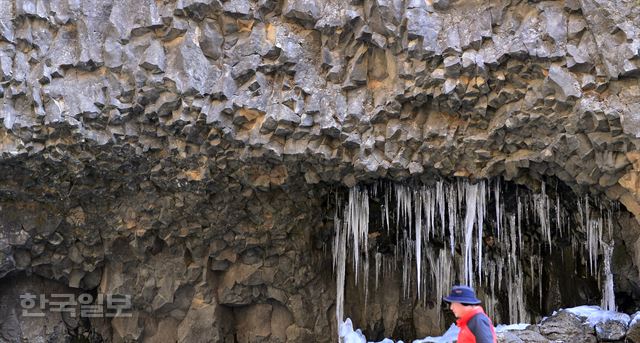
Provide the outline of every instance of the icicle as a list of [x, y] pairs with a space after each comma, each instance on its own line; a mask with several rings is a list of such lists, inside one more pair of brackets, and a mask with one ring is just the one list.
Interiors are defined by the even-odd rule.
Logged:
[[436, 203], [434, 197], [434, 192], [432, 188], [425, 188], [424, 193], [423, 204], [426, 212], [427, 218], [427, 229], [425, 237], [424, 235], [425, 240], [433, 236], [435, 232], [435, 218], [436, 213], [435, 206]]
[[560, 237], [562, 237], [562, 225], [560, 211], [561, 213], [560, 202], [560, 196], [557, 192], [557, 186], [556, 189], [556, 209], [555, 207], [556, 215], [556, 229], [559, 233]]
[[519, 316], [516, 323], [520, 322], [529, 323], [530, 319], [528, 312], [526, 308], [525, 299], [524, 289], [523, 284], [524, 280], [522, 270], [520, 267], [518, 271], [517, 282], [517, 292], [518, 292], [517, 296], [518, 308]]
[[508, 283], [509, 283], [507, 292], [509, 305], [509, 319], [511, 324], [520, 323], [527, 323], [530, 321], [528, 313], [526, 310], [524, 299], [522, 270], [518, 264], [512, 266], [513, 270], [508, 273]]
[[458, 208], [461, 208], [463, 204], [463, 199], [467, 199], [465, 197], [465, 186], [469, 183], [466, 181], [462, 182], [462, 179], [458, 179], [456, 180], [457, 192]]
[[375, 289], [377, 290], [379, 286], [379, 278], [382, 260], [382, 255], [380, 252], [376, 252], [375, 257]]
[[594, 261], [593, 254], [594, 256], [593, 246], [592, 242], [594, 238], [593, 228], [590, 216], [590, 211], [589, 200], [588, 195], [584, 198], [586, 228], [587, 236], [586, 245], [587, 245], [589, 260], [589, 270], [591, 275], [593, 275], [593, 269]]
[[525, 200], [523, 203], [524, 207], [523, 211], [525, 219], [525, 226], [527, 227], [531, 227], [530, 214], [532, 206], [532, 198], [529, 194], [525, 193], [524, 198], [525, 196]]
[[549, 201], [548, 197], [546, 193], [546, 184], [543, 182], [541, 186], [541, 194], [534, 195], [534, 204], [539, 223], [541, 228], [542, 236], [547, 242], [549, 246], [549, 249], [551, 249], [551, 233], [549, 219]]
[[402, 255], [403, 257], [402, 269], [403, 291], [403, 298], [406, 297], [408, 284], [408, 274], [407, 265], [410, 260], [407, 256], [409, 250], [407, 246], [408, 245], [407, 240], [409, 239], [405, 236], [403, 239], [403, 246], [404, 246]]
[[367, 302], [368, 298], [369, 288], [368, 290], [369, 278], [369, 261], [368, 254], [365, 250], [365, 257], [363, 267], [363, 276], [364, 298], [364, 302], [363, 313], [366, 313]]
[[476, 218], [478, 234], [476, 244], [476, 249], [478, 256], [478, 266], [479, 284], [482, 285], [482, 272], [483, 254], [482, 256], [483, 248], [483, 227], [484, 219], [486, 212], [485, 199], [486, 195], [486, 191], [485, 182], [481, 181], [478, 185], [477, 203]]
[[336, 216], [335, 224], [336, 242], [334, 253], [334, 258], [337, 264], [337, 268], [336, 275], [337, 273], [336, 288], [336, 319], [338, 324], [343, 322], [344, 291], [345, 287], [346, 265], [346, 233]]
[[507, 281], [508, 285], [507, 290], [508, 305], [509, 319], [509, 323], [512, 324], [517, 323], [517, 307], [515, 299], [516, 295], [513, 285], [514, 282], [510, 265], [512, 264], [509, 260], [509, 267], [507, 273]]
[[411, 284], [411, 262], [413, 257], [412, 254], [413, 248], [413, 243], [407, 235], [404, 240], [405, 244], [404, 252], [403, 269], [403, 294], [405, 299], [409, 297]]
[[499, 288], [500, 287], [502, 286], [503, 275], [504, 267], [504, 260], [500, 259], [496, 261], [496, 267], [498, 276], [498, 280], [497, 284]]
[[361, 248], [366, 253], [368, 242], [369, 197], [367, 188], [361, 189], [357, 186], [350, 189], [349, 196], [349, 203], [345, 215], [345, 219], [347, 226], [347, 232], [352, 234], [352, 246], [354, 257], [354, 262], [355, 282], [358, 283], [358, 274]]
[[476, 204], [477, 200], [478, 186], [477, 184], [471, 184], [465, 183], [466, 207], [465, 209], [466, 213], [465, 218], [464, 245], [463, 249], [464, 253], [464, 276], [465, 284], [473, 288], [473, 259], [472, 255], [473, 239], [473, 230], [477, 207]]
[[438, 206], [440, 216], [441, 234], [443, 238], [445, 235], [445, 198], [443, 181], [439, 180], [436, 184], [436, 198]]
[[510, 251], [510, 255], [508, 260], [513, 264], [515, 264], [516, 260], [516, 237], [517, 239], [516, 232], [516, 219], [514, 215], [511, 215], [509, 219], [510, 219], [510, 245], [509, 243]]
[[402, 204], [404, 199], [403, 194], [404, 187], [401, 185], [397, 185], [397, 184], [393, 187], [395, 188], [396, 202], [396, 240], [398, 240], [398, 237], [402, 220], [403, 219], [402, 212]]
[[494, 189], [495, 206], [496, 216], [496, 223], [497, 235], [498, 239], [500, 237], [501, 225], [501, 218], [502, 218], [500, 209], [501, 209], [500, 187], [500, 180], [498, 179], [495, 184]]
[[[340, 239], [340, 231], [341, 225], [340, 221], [338, 217], [338, 212], [337, 209], [334, 215], [334, 226], [335, 232], [333, 248], [333, 268], [335, 273], [337, 266], [338, 268], [338, 260], [339, 256], [338, 255], [340, 247], [341, 242]], [[337, 197], [336, 199], [336, 203], [338, 203]], [[340, 205], [336, 205], [338, 209]]]
[[545, 224], [547, 228], [547, 235], [549, 247], [549, 253], [553, 252], [552, 251], [552, 246], [551, 237], [552, 239], [551, 223], [550, 200], [549, 196], [545, 193], [544, 199], [545, 201], [545, 211], [546, 209], [545, 218]]
[[412, 222], [412, 208], [411, 193], [407, 187], [403, 185], [396, 185], [397, 215], [397, 219], [399, 223], [402, 218], [402, 223], [406, 226], [410, 226]]
[[[518, 191], [516, 192], [517, 196], [517, 232], [519, 233], [521, 232], [521, 228], [523, 213], [523, 203], [520, 196], [518, 195], [519, 193]], [[518, 234], [518, 237], [520, 237], [520, 234]]]
[[505, 232], [506, 231], [505, 228], [506, 219], [505, 212], [506, 214], [504, 202], [500, 206], [500, 217], [498, 220], [500, 224], [499, 224], [501, 228], [501, 232], [498, 236], [499, 241], [503, 241], [504, 240]]
[[533, 256], [529, 259], [530, 265], [531, 285], [531, 288], [530, 288], [533, 292], [534, 288], [535, 277], [534, 268], [534, 263], [535, 257], [534, 259]]
[[600, 243], [602, 236], [602, 226], [603, 228], [602, 215], [598, 218], [592, 218], [590, 204], [588, 196], [586, 196], [584, 204], [585, 208], [584, 213], [586, 224], [586, 228], [587, 238], [585, 244], [586, 244], [589, 258], [589, 270], [591, 275], [596, 274], [596, 270], [598, 263], [598, 256], [600, 249]]
[[449, 223], [448, 227], [450, 239], [450, 251], [452, 255], [455, 254], [455, 246], [456, 226], [458, 214], [457, 213], [457, 206], [458, 202], [454, 186], [449, 185], [448, 190], [448, 199], [447, 199]]
[[416, 281], [418, 299], [421, 297], [421, 283], [422, 279], [421, 275], [422, 271], [421, 267], [422, 257], [422, 233], [423, 229], [422, 220], [422, 203], [424, 200], [424, 194], [417, 190], [414, 194], [414, 199], [417, 206], [414, 206], [415, 210], [415, 247], [416, 269], [417, 276]]
[[[587, 220], [585, 217], [583, 205], [581, 201], [582, 200], [578, 200], [576, 204], [578, 211], [578, 224], [582, 230], [586, 233], [587, 227]], [[575, 251], [578, 251], [578, 246], [579, 242], [575, 239], [574, 235], [571, 235], [571, 227], [568, 227], [567, 230], [570, 236], [571, 246], [572, 252], [572, 256], [577, 256]], [[584, 254], [581, 254], [581, 261], [585, 260], [584, 259]]]
[[489, 286], [491, 294], [490, 299], [486, 302], [487, 312], [488, 316], [495, 319], [496, 313], [495, 309], [496, 301], [495, 295], [496, 285], [496, 269], [495, 271], [496, 266], [494, 262], [490, 261], [488, 264], [489, 276]]
[[607, 221], [608, 237], [608, 241], [612, 241], [613, 239], [612, 233], [613, 227], [613, 214], [611, 208], [608, 208], [607, 213]]
[[387, 234], [388, 234], [390, 229], [389, 216], [389, 191], [390, 187], [386, 187], [385, 191], [384, 202], [384, 208], [385, 218], [387, 230]]
[[542, 284], [543, 267], [544, 267], [543, 259], [540, 257], [537, 259], [538, 263], [538, 271], [539, 275], [538, 279], [539, 295], [538, 293], [539, 303], [539, 307], [542, 308], [543, 291]]
[[603, 244], [604, 256], [604, 268], [603, 272], [605, 276], [605, 283], [603, 289], [603, 294], [602, 303], [601, 307], [605, 310], [610, 311], [618, 311], [615, 303], [614, 284], [612, 272], [611, 267], [611, 258], [613, 251], [613, 245]]
[[442, 301], [442, 299], [452, 286], [453, 284], [452, 270], [453, 268], [451, 256], [445, 249], [439, 249], [439, 254], [437, 260], [437, 267], [435, 279], [436, 293], [436, 308], [440, 308]]

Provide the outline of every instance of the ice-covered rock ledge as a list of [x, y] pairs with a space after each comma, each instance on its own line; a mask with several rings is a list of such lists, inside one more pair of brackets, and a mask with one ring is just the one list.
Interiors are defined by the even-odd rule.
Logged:
[[[539, 323], [535, 325], [522, 324], [500, 325], [495, 326], [499, 342], [504, 343], [581, 342], [623, 342], [640, 343], [640, 312], [630, 315], [613, 311], [602, 310], [599, 306], [589, 306], [585, 305], [572, 308], [562, 309], [545, 318]], [[354, 329], [351, 319], [347, 318], [340, 326], [339, 334], [341, 343], [370, 343], [360, 329]], [[417, 339], [411, 343], [425, 343], [429, 342], [442, 343], [457, 342], [458, 328], [453, 324], [442, 336]], [[404, 341], [386, 338], [377, 343], [399, 343]]]

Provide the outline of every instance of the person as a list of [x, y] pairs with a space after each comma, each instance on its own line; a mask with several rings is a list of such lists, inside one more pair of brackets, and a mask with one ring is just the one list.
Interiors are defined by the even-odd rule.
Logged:
[[475, 297], [475, 292], [472, 288], [465, 286], [454, 286], [449, 296], [443, 297], [443, 300], [448, 303], [457, 320], [456, 325], [460, 328], [457, 343], [496, 343], [497, 339], [494, 328], [491, 321], [480, 305], [481, 301]]

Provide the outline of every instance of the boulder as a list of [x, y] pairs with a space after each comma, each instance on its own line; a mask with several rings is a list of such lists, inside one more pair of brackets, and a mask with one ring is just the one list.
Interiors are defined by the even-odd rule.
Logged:
[[580, 97], [582, 93], [579, 83], [572, 73], [566, 70], [559, 66], [553, 65], [549, 70], [548, 78], [551, 82], [557, 86], [560, 100], [566, 100], [571, 98], [576, 99]]
[[548, 339], [543, 336], [537, 331], [534, 330], [530, 330], [526, 329], [528, 330], [522, 330], [510, 332], [524, 343], [548, 343], [549, 341]]
[[283, 8], [283, 13], [285, 17], [293, 19], [311, 27], [320, 19], [321, 9], [319, 4], [317, 0], [285, 0]]
[[630, 322], [631, 321], [630, 317], [626, 314], [613, 311], [604, 311], [596, 306], [580, 306], [566, 310], [578, 316], [583, 322], [587, 326], [594, 329], [597, 337], [599, 341], [616, 341], [624, 338]]
[[186, 315], [177, 328], [177, 341], [181, 343], [191, 342], [200, 343], [208, 343], [225, 341], [225, 333], [226, 325], [232, 324], [229, 321], [229, 316], [225, 316], [224, 310], [214, 303], [208, 302], [200, 296], [195, 296], [192, 301], [191, 305]]
[[629, 325], [629, 327], [626, 333], [626, 339], [628, 342], [635, 343], [640, 343], [640, 312], [636, 312], [632, 317], [632, 319]]
[[561, 341], [572, 343], [586, 342], [593, 343], [597, 342], [595, 333], [589, 326], [585, 326], [579, 317], [567, 311], [559, 311], [541, 322], [539, 326], [540, 334], [550, 340]]

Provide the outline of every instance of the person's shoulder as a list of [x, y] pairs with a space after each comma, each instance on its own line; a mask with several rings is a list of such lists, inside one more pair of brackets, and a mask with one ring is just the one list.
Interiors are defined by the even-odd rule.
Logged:
[[483, 323], [490, 323], [489, 317], [484, 313], [483, 312], [479, 312], [472, 316], [469, 320], [469, 324], [474, 323], [472, 324]]

